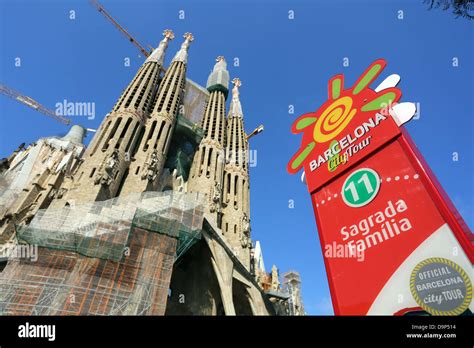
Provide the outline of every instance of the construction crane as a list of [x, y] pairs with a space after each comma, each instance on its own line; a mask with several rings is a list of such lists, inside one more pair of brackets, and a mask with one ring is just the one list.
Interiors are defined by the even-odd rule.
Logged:
[[53, 111], [45, 107], [33, 99], [27, 96], [25, 96], [18, 92], [0, 83], [0, 92], [5, 95], [26, 105], [33, 109], [42, 113], [45, 115], [50, 117], [68, 126], [71, 122], [71, 120], [58, 115]]
[[90, 2], [98, 11], [104, 15], [106, 19], [110, 21], [122, 34], [126, 36], [129, 41], [136, 46], [145, 57], [147, 57], [152, 53], [148, 51], [119, 24], [105, 9], [98, 1], [94, 0], [90, 0]]

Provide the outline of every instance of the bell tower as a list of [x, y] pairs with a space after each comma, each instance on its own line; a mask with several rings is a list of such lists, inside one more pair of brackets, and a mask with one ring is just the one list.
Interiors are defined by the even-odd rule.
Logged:
[[138, 146], [131, 154], [131, 160], [132, 162], [124, 180], [120, 195], [124, 195], [136, 192], [141, 192], [158, 189], [158, 181], [162, 172], [166, 159], [169, 146], [175, 125], [179, 107], [183, 101], [186, 78], [187, 60], [189, 47], [194, 38], [191, 33], [184, 33], [185, 40], [182, 44], [180, 50], [176, 53], [161, 82], [155, 97], [151, 106], [151, 112]]
[[83, 162], [74, 176], [74, 182], [69, 192], [65, 195], [64, 200], [73, 200], [77, 202], [88, 202], [104, 200], [115, 197], [120, 187], [122, 178], [127, 171], [130, 164], [130, 153], [133, 152], [140, 138], [155, 96], [160, 77], [160, 73], [163, 68], [164, 55], [169, 42], [174, 36], [172, 30], [164, 30], [164, 38], [140, 68], [131, 83], [127, 86], [111, 111], [104, 119], [83, 157]]
[[226, 160], [224, 171], [224, 177], [222, 211], [222, 230], [224, 235], [234, 249], [236, 254], [244, 265], [249, 269], [250, 265], [250, 250], [252, 246], [250, 235], [250, 208], [249, 185], [248, 154], [248, 142], [244, 127], [243, 114], [239, 96], [240, 79], [235, 78], [231, 81], [234, 85], [232, 92], [232, 99], [229, 110], [227, 121]]
[[188, 181], [188, 191], [193, 192], [202, 192], [207, 195], [208, 203], [208, 213], [217, 217], [217, 213], [221, 211], [221, 203], [225, 156], [224, 150], [226, 130], [225, 104], [228, 93], [229, 75], [226, 62], [223, 56], [216, 57], [216, 63], [213, 70], [209, 76], [206, 86], [210, 94], [203, 118], [202, 117], [201, 127], [204, 131], [204, 136], [194, 156], [190, 177]]

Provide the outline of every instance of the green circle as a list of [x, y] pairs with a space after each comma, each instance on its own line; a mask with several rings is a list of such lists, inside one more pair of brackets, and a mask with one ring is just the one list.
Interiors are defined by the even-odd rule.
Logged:
[[346, 205], [353, 207], [361, 207], [366, 205], [372, 201], [376, 196], [380, 188], [380, 177], [373, 169], [367, 168], [361, 168], [350, 174], [343, 183], [341, 194]]

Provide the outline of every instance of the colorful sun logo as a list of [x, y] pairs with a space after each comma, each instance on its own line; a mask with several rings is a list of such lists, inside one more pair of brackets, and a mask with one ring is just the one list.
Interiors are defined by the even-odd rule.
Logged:
[[371, 64], [352, 87], [344, 90], [344, 76], [341, 74], [335, 76], [329, 81], [328, 88], [329, 99], [316, 111], [304, 114], [297, 119], [292, 126], [292, 132], [296, 134], [304, 132], [301, 147], [288, 163], [287, 170], [292, 174], [298, 172], [315, 149], [318, 143], [323, 144], [335, 139], [351, 122], [358, 113], [375, 113], [386, 108], [399, 100], [401, 96], [401, 92], [398, 88], [392, 87], [384, 89], [378, 93], [368, 87], [380, 74], [386, 65], [385, 60], [379, 59]]

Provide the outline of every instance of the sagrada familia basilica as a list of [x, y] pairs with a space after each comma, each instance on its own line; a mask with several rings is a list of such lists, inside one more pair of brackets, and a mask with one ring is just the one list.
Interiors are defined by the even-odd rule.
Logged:
[[249, 138], [263, 129], [247, 135], [244, 125], [244, 114], [240, 99], [241, 81], [235, 77], [231, 82], [224, 57], [218, 56], [204, 88], [187, 78], [188, 54], [194, 38], [190, 33], [184, 34], [184, 41], [167, 67], [164, 63], [166, 50], [175, 34], [167, 29], [160, 44], [146, 60], [102, 122], [86, 148], [83, 141], [88, 130], [75, 124], [64, 137], [44, 137], [27, 146], [23, 144], [0, 164], [0, 242], [3, 250], [35, 250], [36, 258], [14, 257], [0, 259], [0, 315], [303, 315], [299, 274], [291, 271], [281, 278], [275, 266], [270, 274], [265, 271], [260, 244], [252, 241], [250, 215]]

